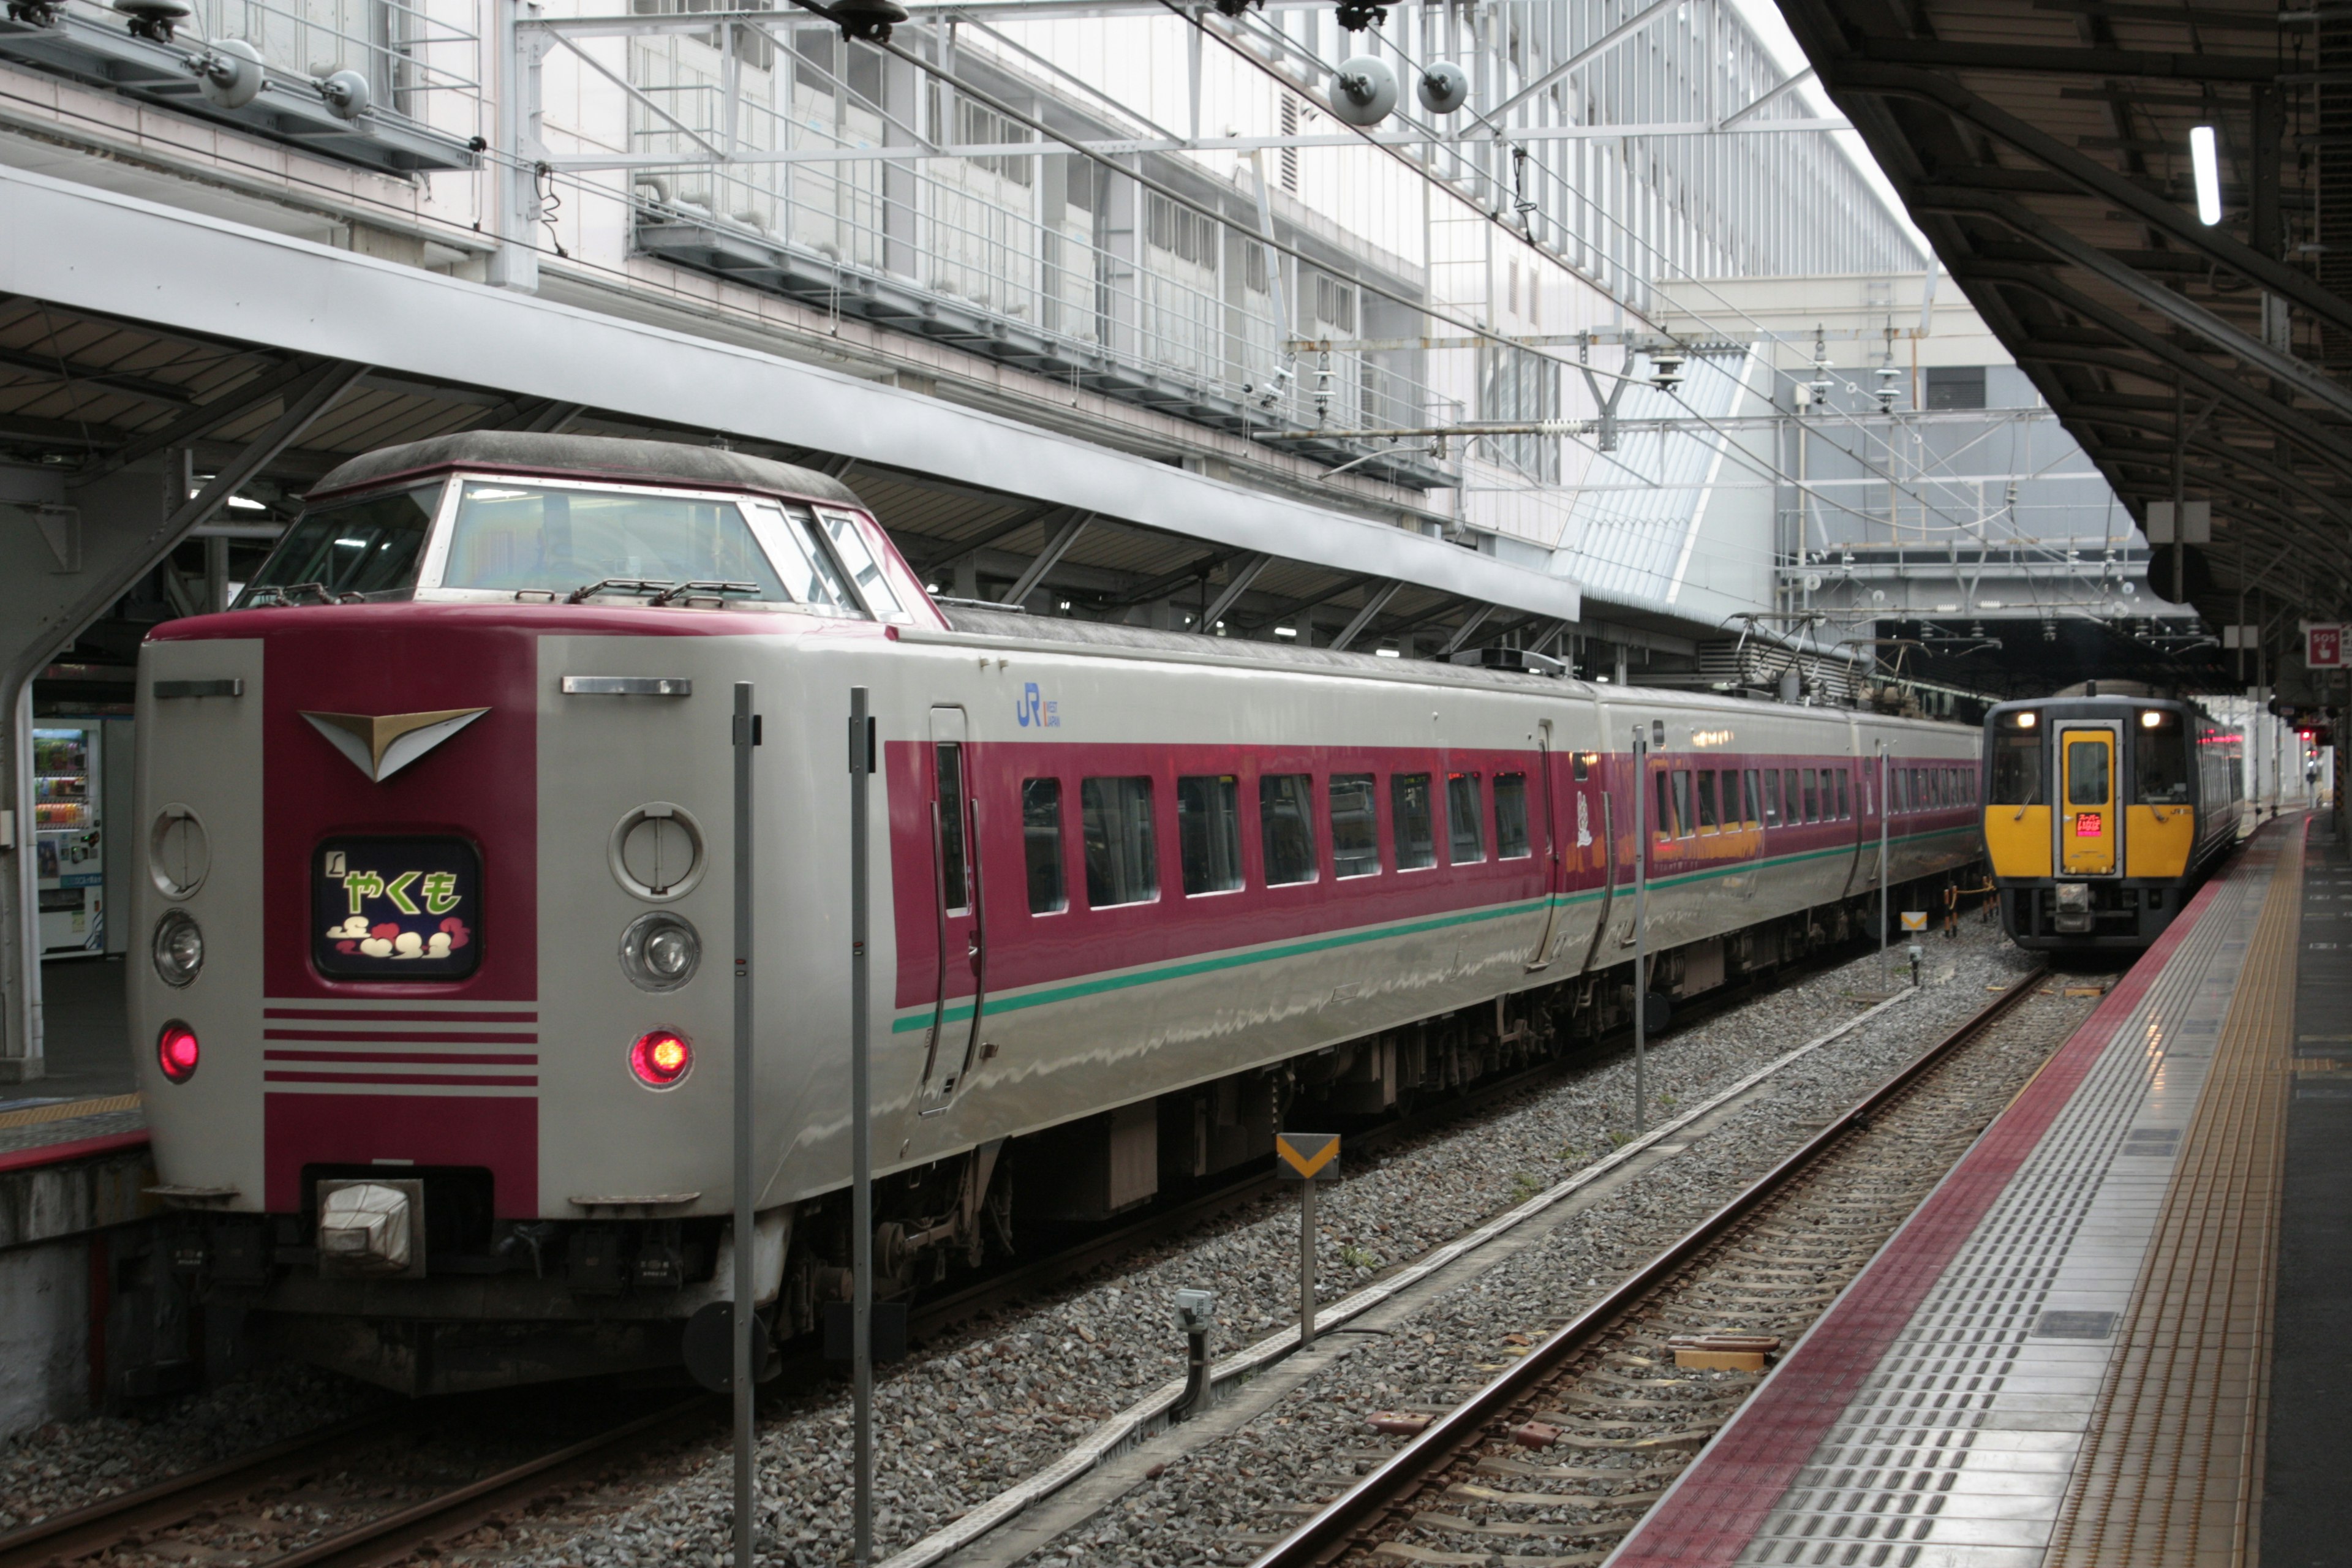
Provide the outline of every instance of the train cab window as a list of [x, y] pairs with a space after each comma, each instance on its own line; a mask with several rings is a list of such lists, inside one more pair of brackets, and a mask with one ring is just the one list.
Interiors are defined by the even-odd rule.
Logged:
[[1849, 820], [1853, 816], [1849, 793], [1848, 776], [1844, 770], [1841, 769], [1832, 773], [1836, 806], [1836, 818], [1842, 820]]
[[1687, 770], [1676, 770], [1672, 773], [1673, 784], [1674, 814], [1676, 837], [1691, 837], [1697, 831], [1692, 795], [1692, 777]]
[[1485, 825], [1479, 777], [1477, 773], [1448, 773], [1446, 804], [1450, 862], [1457, 865], [1476, 863], [1485, 860]]
[[439, 505], [445, 485], [437, 484], [377, 495], [350, 503], [303, 513], [236, 601], [241, 608], [272, 596], [267, 592], [316, 583], [329, 594], [394, 596], [406, 593], [415, 584], [418, 560]]
[[2038, 731], [2021, 733], [2000, 732], [1995, 738], [1991, 767], [1990, 805], [2018, 806], [2042, 804], [2042, 740]]
[[1375, 780], [1372, 774], [1332, 775], [1328, 789], [1335, 877], [1343, 879], [1377, 875], [1381, 868], [1375, 799]]
[[1763, 823], [1768, 826], [1776, 826], [1781, 824], [1780, 788], [1780, 769], [1766, 769], [1762, 773], [1763, 791]]
[[871, 615], [884, 621], [906, 622], [912, 619], [904, 609], [856, 519], [846, 513], [826, 512], [818, 514], [811, 527], [831, 543], [835, 557], [846, 570]]
[[1029, 912], [1035, 914], [1058, 912], [1067, 908], [1064, 864], [1060, 780], [1052, 778], [1024, 780], [1022, 788], [1023, 822]]
[[1177, 813], [1182, 886], [1187, 896], [1239, 889], [1243, 882], [1237, 778], [1234, 775], [1180, 776], [1177, 781]]
[[1399, 871], [1429, 868], [1435, 864], [1434, 832], [1430, 775], [1426, 773], [1391, 774], [1391, 810], [1396, 867]]
[[1520, 773], [1498, 773], [1494, 783], [1495, 832], [1497, 859], [1526, 858], [1531, 855], [1526, 775]]
[[[2189, 804], [2190, 796], [2188, 749], [2178, 715], [2160, 710], [2147, 710], [2133, 732], [2135, 799], [2141, 805]], [[2154, 726], [2146, 722], [2148, 717], [2159, 721]]]
[[845, 593], [823, 601], [791, 592], [733, 500], [639, 490], [467, 479], [449, 535], [439, 586], [461, 590], [572, 592], [607, 583], [721, 583], [751, 584], [739, 598], [850, 606]]
[[1158, 893], [1155, 838], [1152, 814], [1152, 781], [1148, 777], [1085, 778], [1081, 785], [1082, 830], [1089, 906], [1097, 909], [1154, 900]]
[[1259, 779], [1261, 838], [1265, 880], [1270, 887], [1317, 881], [1318, 868], [1312, 816], [1311, 777], [1306, 774], [1267, 774]]
[[2109, 749], [2105, 740], [2068, 740], [2065, 762], [2067, 804], [2071, 806], [2104, 806], [2110, 801]]
[[966, 816], [961, 746], [954, 742], [941, 742], [935, 746], [935, 777], [938, 816], [940, 875], [945, 907], [951, 914], [971, 908], [970, 883], [965, 830]]
[[1713, 770], [1698, 770], [1695, 775], [1697, 813], [1697, 826], [1701, 831], [1711, 834], [1719, 831], [1720, 826], [1717, 795], [1717, 775]]

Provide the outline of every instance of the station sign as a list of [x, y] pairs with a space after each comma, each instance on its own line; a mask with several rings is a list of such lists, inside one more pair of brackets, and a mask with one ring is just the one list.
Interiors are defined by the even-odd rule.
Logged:
[[2305, 629], [2306, 645], [2305, 662], [2309, 668], [2336, 668], [2344, 667], [2344, 626], [2340, 624], [2309, 625]]

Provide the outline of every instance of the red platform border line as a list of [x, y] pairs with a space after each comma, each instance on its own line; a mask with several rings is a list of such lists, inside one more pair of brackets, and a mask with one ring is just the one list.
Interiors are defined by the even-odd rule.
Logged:
[[2164, 968], [2210, 908], [2228, 872], [2209, 882], [1898, 1233], [1609, 1563], [1609, 1568], [1732, 1564], [1753, 1538], [1959, 1251], [2037, 1146]]

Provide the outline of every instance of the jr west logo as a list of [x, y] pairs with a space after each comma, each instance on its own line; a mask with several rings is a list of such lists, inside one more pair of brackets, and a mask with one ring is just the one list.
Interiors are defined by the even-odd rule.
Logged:
[[1019, 723], [1023, 728], [1035, 727], [1044, 728], [1059, 727], [1058, 702], [1043, 699], [1039, 686], [1034, 682], [1026, 682], [1016, 704], [1016, 716]]

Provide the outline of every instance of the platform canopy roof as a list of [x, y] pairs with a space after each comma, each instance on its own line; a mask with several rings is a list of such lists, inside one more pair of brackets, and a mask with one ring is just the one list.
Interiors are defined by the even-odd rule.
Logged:
[[[2142, 523], [2152, 502], [2210, 500], [2212, 541], [2177, 563], [2159, 548], [2150, 584], [2169, 598], [2177, 584], [2213, 626], [2266, 621], [2273, 647], [2290, 642], [2297, 620], [2341, 620], [2352, 612], [2352, 7], [2281, 8], [2272, 0], [1780, 0], [1797, 37], [1959, 285]], [[2200, 222], [2190, 132], [2204, 125], [2217, 132], [2220, 222]]]

